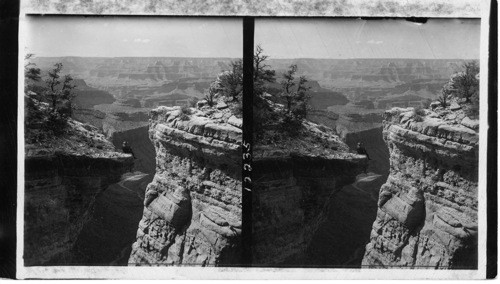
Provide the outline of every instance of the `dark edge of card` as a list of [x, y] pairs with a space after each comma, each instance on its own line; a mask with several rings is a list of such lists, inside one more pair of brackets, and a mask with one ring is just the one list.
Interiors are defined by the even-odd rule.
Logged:
[[488, 107], [488, 122], [489, 126], [488, 130], [487, 159], [487, 202], [486, 207], [487, 231], [486, 254], [487, 258], [486, 265], [486, 279], [492, 279], [497, 276], [498, 247], [497, 249], [498, 228], [497, 217], [498, 219], [497, 166], [497, 145], [498, 135], [497, 137], [498, 117], [497, 110], [498, 102], [498, 84], [497, 80], [498, 62], [498, 22], [497, 17], [498, 13], [497, 6], [498, 4], [496, 0], [491, 1], [489, 25], [489, 39], [488, 48], [489, 52], [488, 63], [488, 88], [489, 92], [488, 97], [489, 102]]
[[0, 169], [1, 173], [0, 184], [1, 191], [0, 196], [0, 278], [16, 278], [16, 230], [17, 170], [17, 138], [18, 64], [19, 10], [20, 8], [19, 1], [0, 1], [0, 33], [3, 37], [0, 41], [0, 66], [1, 89], [0, 118]]

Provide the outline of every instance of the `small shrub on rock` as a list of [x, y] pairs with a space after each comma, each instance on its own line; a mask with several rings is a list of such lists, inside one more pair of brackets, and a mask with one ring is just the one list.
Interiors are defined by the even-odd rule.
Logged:
[[291, 137], [294, 137], [299, 135], [302, 124], [302, 121], [296, 118], [293, 114], [286, 113], [283, 115], [283, 119], [281, 125], [281, 129], [287, 134]]
[[423, 117], [425, 117], [426, 113], [424, 109], [421, 107], [416, 107], [415, 109], [414, 107], [412, 118], [413, 116], [413, 120], [417, 122], [421, 122], [423, 121]]
[[68, 120], [68, 117], [58, 112], [52, 112], [48, 114], [47, 129], [51, 131], [57, 136], [58, 136], [64, 133], [66, 129]]
[[413, 118], [415, 122], [422, 122], [423, 121], [423, 117], [419, 115], [415, 115]]
[[415, 110], [415, 112], [417, 115], [424, 116], [426, 115], [426, 112], [424, 108], [422, 107], [416, 107]]
[[[71, 103], [75, 96], [73, 89], [76, 87], [72, 84], [73, 78], [69, 75], [61, 75], [63, 65], [60, 63], [55, 64], [53, 69], [49, 70], [46, 78], [42, 80], [40, 69], [34, 64], [28, 62], [25, 66], [25, 96], [26, 118], [25, 122], [26, 130], [26, 141], [32, 141], [39, 142], [47, 139], [51, 136], [58, 136], [66, 132], [68, 125], [68, 119], [72, 116], [74, 105]], [[30, 59], [33, 56], [27, 55], [26, 60]]]
[[455, 73], [451, 78], [449, 83], [452, 94], [456, 97], [465, 99], [465, 103], [471, 103], [473, 98], [479, 96], [479, 66], [477, 61], [471, 61], [463, 64], [462, 71]]
[[441, 92], [441, 94], [438, 98], [438, 100], [440, 104], [441, 107], [446, 108], [448, 105], [448, 99], [449, 93], [443, 88]]
[[447, 107], [451, 98], [457, 99], [457, 102], [464, 111], [467, 116], [474, 119], [479, 117], [479, 95], [480, 69], [477, 61], [471, 61], [463, 64], [461, 69], [451, 76], [449, 82], [444, 85], [441, 91], [441, 95], [438, 99], [443, 108]]
[[182, 106], [180, 110], [181, 110], [180, 119], [184, 121], [189, 120], [190, 118], [191, 113], [192, 115], [191, 108], [189, 106], [185, 105], [183, 106]]

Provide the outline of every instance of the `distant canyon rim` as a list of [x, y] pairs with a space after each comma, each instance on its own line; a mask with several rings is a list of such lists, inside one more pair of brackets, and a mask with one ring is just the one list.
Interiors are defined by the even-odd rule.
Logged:
[[[468, 126], [444, 118], [439, 122], [429, 113], [421, 124], [399, 120], [398, 113], [385, 114], [387, 109], [423, 106], [427, 100], [436, 100], [438, 92], [464, 60], [389, 59], [357, 59], [335, 60], [297, 59], [272, 59], [268, 62], [279, 73], [293, 63], [299, 64], [300, 75], [308, 75], [312, 109], [307, 119], [316, 124], [311, 129], [337, 136], [344, 153], [354, 153], [357, 142], [363, 142], [372, 159], [365, 164], [356, 156], [331, 159], [302, 157], [286, 154], [255, 160], [262, 183], [257, 185], [255, 207], [255, 264], [264, 266], [377, 267], [428, 265], [438, 267], [474, 267], [475, 261], [463, 261], [463, 255], [473, 255], [477, 228], [477, 177], [465, 173], [474, 169], [477, 132]], [[52, 220], [50, 216], [42, 223], [56, 229], [64, 226], [64, 217], [76, 222], [65, 236], [57, 235], [57, 243], [49, 246], [44, 238], [43, 247], [26, 254], [27, 265], [71, 264], [76, 265], [103, 265], [184, 264], [225, 265], [237, 263], [241, 228], [241, 197], [240, 164], [236, 163], [242, 122], [223, 109], [210, 114], [193, 113], [187, 122], [182, 122], [176, 107], [187, 105], [191, 99], [202, 99], [210, 84], [221, 71], [229, 69], [230, 58], [98, 58], [72, 57], [48, 58], [38, 57], [33, 61], [44, 71], [56, 62], [63, 62], [65, 72], [77, 78], [75, 120], [93, 125], [119, 153], [123, 141], [129, 142], [137, 158], [133, 161], [123, 157], [100, 160], [94, 156], [78, 162], [86, 165], [96, 159], [104, 165], [112, 164], [118, 170], [107, 172], [89, 172], [88, 176], [72, 177], [82, 169], [51, 168], [38, 172], [53, 156], [29, 158], [27, 173], [32, 219], [35, 212], [49, 212], [53, 207], [42, 205], [48, 199], [67, 208], [83, 200], [88, 208], [68, 209], [66, 213]], [[428, 143], [444, 138], [453, 143], [434, 153]], [[64, 187], [73, 188], [85, 188], [85, 194], [62, 195], [56, 191]], [[461, 168], [455, 159], [464, 153], [470, 163]], [[432, 183], [432, 172], [443, 172], [438, 183]], [[53, 198], [39, 195], [41, 188], [54, 192]], [[35, 235], [42, 228], [28, 226], [26, 233]], [[278, 92], [280, 86], [269, 84], [269, 93]], [[41, 257], [36, 254], [51, 251], [55, 252]], [[414, 165], [406, 164], [405, 159], [415, 161]], [[55, 172], [59, 173], [56, 178], [48, 177]], [[202, 140], [212, 134], [210, 142]], [[412, 179], [422, 181], [417, 186]], [[170, 226], [165, 220], [179, 225]], [[404, 208], [399, 215], [396, 208]], [[453, 243], [448, 249], [446, 241]], [[459, 188], [465, 186], [470, 192]]]

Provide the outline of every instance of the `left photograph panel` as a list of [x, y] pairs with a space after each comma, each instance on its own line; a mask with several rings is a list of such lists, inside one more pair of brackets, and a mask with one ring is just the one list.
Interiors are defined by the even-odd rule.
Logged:
[[242, 62], [243, 40], [241, 19], [214, 18], [97, 17], [27, 16], [24, 25], [24, 67], [24, 138], [19, 141], [20, 151], [24, 151], [24, 187], [18, 190], [24, 201], [18, 206], [24, 206], [23, 239], [23, 266], [126, 266], [155, 265], [204, 266], [236, 266], [241, 264], [241, 171], [242, 107]]

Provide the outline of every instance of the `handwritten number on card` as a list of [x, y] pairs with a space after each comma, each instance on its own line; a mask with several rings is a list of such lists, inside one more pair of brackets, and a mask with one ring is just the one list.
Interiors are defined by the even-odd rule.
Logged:
[[251, 145], [249, 142], [243, 141], [242, 145], [243, 147], [243, 186], [245, 190], [250, 191], [251, 191], [251, 181], [252, 183], [251, 177], [251, 173], [252, 169], [251, 164], [252, 157], [251, 152]]

